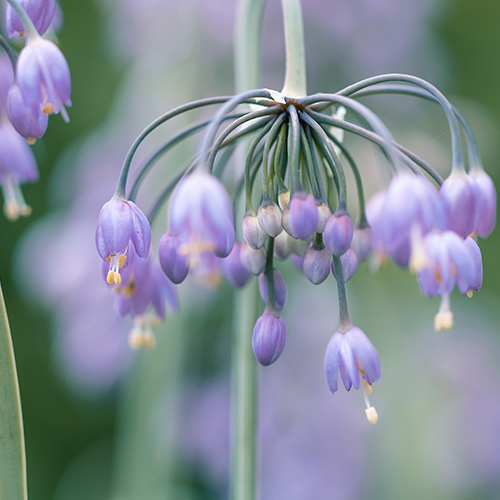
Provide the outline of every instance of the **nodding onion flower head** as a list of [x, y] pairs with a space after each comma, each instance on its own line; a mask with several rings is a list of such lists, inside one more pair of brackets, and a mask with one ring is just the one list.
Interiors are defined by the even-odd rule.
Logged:
[[38, 107], [45, 115], [61, 113], [65, 121], [69, 121], [65, 106], [71, 106], [71, 79], [68, 64], [62, 53], [56, 45], [48, 40], [38, 38], [33, 41], [29, 40], [27, 45], [22, 49], [17, 60], [16, 71], [17, 82], [22, 92], [26, 105], [31, 108]]
[[256, 359], [264, 366], [268, 366], [275, 362], [281, 354], [285, 346], [287, 335], [287, 328], [285, 320], [280, 316], [273, 312], [265, 312], [257, 321], [254, 328], [252, 340], [252, 346]]
[[328, 386], [331, 392], [335, 393], [338, 389], [338, 380], [339, 372], [345, 388], [348, 392], [353, 387], [357, 389], [361, 388], [364, 393], [366, 408], [366, 416], [370, 423], [376, 423], [378, 419], [376, 410], [369, 403], [368, 396], [372, 391], [371, 385], [381, 379], [381, 368], [378, 353], [368, 337], [358, 328], [351, 325], [346, 331], [338, 331], [333, 334], [326, 350], [324, 366]]
[[231, 252], [228, 257], [222, 259], [221, 264], [222, 272], [230, 284], [238, 288], [242, 287], [247, 283], [251, 276], [251, 274], [243, 265], [241, 261], [241, 250], [242, 244], [237, 242], [236, 242]]
[[[39, 34], [42, 35], [48, 30], [53, 20], [56, 9], [56, 0], [18, 0], [20, 5], [21, 5], [32, 21]], [[7, 4], [6, 13], [6, 27], [9, 38], [11, 38], [17, 35], [24, 35], [25, 29], [17, 14], [10, 4]]]
[[446, 218], [436, 190], [423, 176], [407, 174], [398, 174], [391, 181], [385, 195], [380, 215], [380, 225], [382, 241], [385, 249], [391, 258], [401, 267], [406, 267], [409, 263], [413, 248], [423, 236], [435, 228], [444, 229], [446, 222]]
[[[117, 293], [115, 305], [118, 313], [122, 316], [131, 315], [134, 319], [134, 326], [129, 335], [129, 344], [132, 348], [147, 347], [153, 347], [155, 343], [155, 337], [150, 328], [165, 318], [165, 306], [171, 312], [178, 312], [178, 300], [177, 291], [174, 285], [161, 271], [157, 262], [152, 260], [149, 256], [145, 258], [140, 258], [131, 245], [128, 256], [128, 265], [123, 271], [123, 276], [120, 284], [111, 283], [113, 291]], [[103, 269], [107, 282], [107, 266], [103, 265]]]
[[318, 207], [316, 201], [312, 195], [308, 194], [304, 191], [298, 191], [293, 195], [288, 207], [289, 225], [292, 232], [292, 236], [301, 240], [308, 240], [316, 231], [319, 221]]
[[201, 172], [196, 172], [183, 178], [176, 188], [170, 201], [169, 218], [169, 233], [180, 238], [181, 245], [178, 251], [183, 255], [191, 255], [191, 266], [195, 266], [194, 258], [205, 252], [210, 252], [221, 258], [227, 257], [233, 248], [235, 236], [233, 213], [232, 205], [226, 190], [222, 183], [215, 176]]
[[8, 115], [11, 122], [17, 132], [28, 140], [28, 143], [33, 144], [45, 134], [48, 124], [48, 115], [42, 112], [38, 104], [33, 107], [28, 106], [25, 101], [19, 85], [12, 85], [8, 94], [7, 107]]
[[477, 219], [476, 217], [475, 229], [480, 237], [485, 238], [492, 232], [496, 224], [496, 214], [497, 196], [495, 187], [491, 178], [482, 170], [476, 172], [472, 171], [471, 176], [475, 181], [476, 212]]
[[[287, 298], [287, 288], [286, 283], [282, 275], [278, 270], [274, 270], [273, 273], [274, 287], [274, 291], [275, 307], [277, 311], [281, 311], [286, 304]], [[267, 277], [265, 273], [264, 273], [259, 276], [259, 290], [262, 300], [267, 304], [268, 300]]]
[[339, 211], [332, 215], [325, 226], [324, 237], [325, 245], [332, 254], [338, 257], [342, 256], [351, 246], [353, 235], [353, 225], [352, 220], [348, 213], [344, 211]]
[[21, 216], [29, 216], [31, 213], [31, 207], [26, 204], [20, 188], [20, 184], [28, 182], [36, 182], [38, 179], [38, 171], [35, 159], [30, 148], [24, 139], [19, 135], [8, 121], [2, 121], [0, 125], [0, 184], [4, 198], [4, 212], [6, 217], [11, 220], [16, 220]]
[[108, 283], [121, 284], [120, 270], [128, 264], [127, 260], [131, 242], [138, 257], [144, 259], [148, 257], [151, 241], [151, 230], [149, 222], [144, 214], [133, 202], [117, 198], [113, 198], [104, 205], [100, 213], [95, 237], [96, 245], [99, 254], [102, 259], [109, 263], [107, 278]]

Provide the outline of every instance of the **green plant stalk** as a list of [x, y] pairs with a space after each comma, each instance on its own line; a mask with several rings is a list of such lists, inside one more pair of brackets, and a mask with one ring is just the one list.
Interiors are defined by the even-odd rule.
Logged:
[[0, 285], [0, 498], [7, 500], [27, 500], [26, 461], [22, 414], [19, 389], [15, 359], [7, 313], [2, 291]]

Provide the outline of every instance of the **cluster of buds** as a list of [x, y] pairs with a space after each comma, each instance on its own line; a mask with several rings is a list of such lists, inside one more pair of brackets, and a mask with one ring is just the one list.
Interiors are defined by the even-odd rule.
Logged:
[[[331, 271], [337, 281], [340, 323], [327, 348], [325, 359], [326, 378], [331, 392], [337, 391], [339, 374], [346, 389], [361, 389], [364, 394], [367, 419], [374, 424], [379, 416], [369, 401], [373, 383], [381, 378], [380, 360], [372, 342], [349, 318], [345, 283], [355, 274], [358, 264], [370, 257], [374, 268], [390, 258], [398, 265], [416, 272], [423, 293], [442, 296], [442, 304], [435, 321], [437, 331], [452, 326], [449, 296], [455, 284], [462, 293], [470, 294], [482, 286], [482, 262], [476, 236], [487, 237], [495, 225], [496, 197], [494, 185], [482, 168], [476, 143], [468, 123], [435, 87], [420, 79], [406, 75], [383, 75], [356, 83], [334, 94], [320, 94], [294, 99], [266, 89], [246, 92], [231, 98], [203, 99], [179, 107], [153, 121], [134, 142], [123, 165], [115, 196], [102, 210], [96, 236], [99, 253], [107, 263], [106, 280], [115, 287], [121, 287], [121, 268], [125, 269], [133, 245], [138, 259], [147, 259], [150, 239], [149, 222], [133, 202], [144, 178], [156, 161], [176, 143], [204, 129], [199, 152], [190, 165], [177, 174], [158, 196], [148, 216], [151, 223], [169, 197], [167, 232], [161, 237], [158, 254], [161, 267], [171, 283], [179, 284], [206, 263], [222, 271], [231, 285], [240, 288], [256, 275], [265, 309], [254, 326], [252, 345], [257, 360], [266, 367], [276, 361], [285, 347], [288, 327], [280, 313], [286, 304], [287, 287], [274, 262], [291, 258], [315, 286], [325, 282]], [[379, 117], [356, 99], [363, 95], [395, 92], [435, 101], [443, 107], [450, 125], [453, 157], [452, 174], [444, 181], [428, 163], [397, 143]], [[163, 123], [187, 111], [214, 104], [223, 104], [213, 118], [178, 132], [144, 161], [128, 197], [125, 188], [132, 157], [143, 140]], [[374, 143], [383, 153], [387, 186], [365, 205], [362, 175], [342, 138], [346, 130]], [[238, 139], [255, 135], [248, 148], [243, 174], [231, 187], [231, 197], [221, 180]], [[353, 171], [357, 189], [357, 221], [354, 225], [348, 209], [344, 161]], [[234, 214], [242, 194], [246, 202], [238, 241]], [[459, 122], [463, 128], [469, 155], [469, 174], [464, 169]], [[369, 126], [363, 127], [345, 119], [348, 110]], [[221, 132], [217, 132], [224, 121], [230, 122]], [[234, 111], [250, 104], [251, 110]], [[261, 171], [262, 182], [256, 182]]]
[[0, 54], [0, 181], [4, 197], [4, 213], [8, 219], [15, 220], [22, 216], [28, 216], [32, 210], [25, 202], [19, 185], [28, 182], [34, 182], [39, 178], [36, 162], [29, 146], [33, 144], [44, 135], [47, 129], [49, 115], [61, 113], [65, 121], [69, 121], [65, 106], [71, 106], [71, 85], [69, 69], [65, 58], [57, 46], [51, 41], [42, 37], [49, 30], [59, 24], [60, 12], [55, 0], [9, 0], [6, 10], [6, 23], [7, 33], [10, 38], [25, 38], [25, 43], [18, 56], [0, 34], [0, 46], [5, 50], [5, 54]]

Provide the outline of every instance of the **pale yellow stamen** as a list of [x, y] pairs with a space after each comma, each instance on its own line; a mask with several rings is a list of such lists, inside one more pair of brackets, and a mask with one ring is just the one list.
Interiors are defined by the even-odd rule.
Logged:
[[130, 348], [135, 350], [141, 348], [153, 349], [156, 344], [156, 337], [150, 328], [150, 324], [153, 324], [157, 318], [153, 315], [149, 316], [142, 315], [135, 318], [134, 327], [129, 333], [128, 342]]
[[371, 395], [373, 391], [373, 390], [370, 384], [364, 379], [363, 380], [363, 381], [367, 395]]
[[27, 140], [28, 144], [33, 145], [35, 144], [37, 140], [36, 138], [28, 137]]
[[55, 105], [52, 103], [48, 102], [44, 104], [41, 109], [42, 113], [47, 114], [49, 115], [54, 113], [55, 109]]
[[473, 296], [473, 290], [470, 290], [467, 292], [467, 296], [470, 298], [474, 297]]
[[443, 330], [450, 330], [453, 326], [453, 314], [450, 309], [450, 299], [449, 295], [443, 295], [439, 311], [436, 315], [434, 321], [434, 328], [437, 333]]
[[370, 408], [365, 409], [366, 419], [367, 417], [368, 422], [372, 424], [376, 424], [378, 420], [378, 414], [376, 410], [372, 405]]

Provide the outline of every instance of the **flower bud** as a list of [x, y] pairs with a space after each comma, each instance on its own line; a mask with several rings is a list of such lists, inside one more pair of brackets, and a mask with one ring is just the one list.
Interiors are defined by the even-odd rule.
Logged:
[[330, 209], [326, 203], [321, 203], [323, 204], [318, 205], [317, 209], [318, 211], [318, 222], [315, 233], [323, 233], [325, 228], [326, 224], [331, 216], [332, 214]]
[[221, 260], [222, 271], [229, 283], [238, 288], [244, 287], [251, 275], [243, 265], [240, 258], [241, 250], [241, 244], [236, 242], [229, 256]]
[[485, 172], [481, 171], [480, 172], [471, 174], [476, 182], [477, 192], [476, 196], [478, 196], [482, 201], [480, 211], [478, 211], [475, 229], [480, 237], [485, 238], [493, 231], [496, 223], [496, 211], [497, 197], [495, 187], [490, 177]]
[[[284, 307], [286, 303], [287, 297], [287, 290], [286, 283], [280, 272], [276, 270], [273, 271], [274, 286], [274, 290], [275, 306], [277, 311], [281, 311]], [[263, 272], [259, 277], [259, 291], [262, 299], [267, 305], [267, 276]]]
[[304, 191], [300, 191], [295, 193], [288, 207], [289, 209], [290, 227], [292, 231], [298, 239], [305, 240], [309, 239], [315, 232], [319, 222], [318, 208], [314, 197]]
[[240, 258], [243, 266], [252, 274], [257, 275], [261, 274], [265, 267], [266, 263], [266, 253], [264, 248], [254, 249], [245, 242], [243, 242], [241, 246], [240, 253]]
[[274, 256], [280, 260], [284, 260], [290, 255], [291, 251], [289, 242], [291, 238], [286, 231], [282, 231], [275, 239], [274, 244]]
[[243, 237], [247, 244], [252, 248], [256, 250], [262, 248], [268, 236], [262, 229], [258, 221], [257, 216], [249, 214], [244, 216], [242, 223], [242, 231]]
[[293, 231], [290, 225], [290, 213], [288, 205], [283, 211], [282, 214], [282, 226], [283, 228], [291, 237], [296, 239], [297, 237]]
[[181, 242], [179, 237], [166, 233], [161, 237], [159, 245], [159, 256], [160, 264], [164, 272], [171, 281], [175, 284], [181, 284], [185, 279], [189, 271], [189, 255], [183, 254], [179, 252], [181, 246]]
[[348, 250], [351, 245], [353, 234], [353, 224], [350, 217], [346, 212], [341, 214], [335, 214], [331, 216], [326, 225], [324, 233], [324, 241], [326, 246], [333, 255], [340, 257]]
[[286, 322], [282, 317], [274, 315], [270, 313], [264, 313], [257, 321], [253, 333], [252, 344], [254, 353], [257, 360], [264, 366], [268, 366], [275, 362], [282, 352], [286, 342], [287, 332]]
[[[346, 282], [350, 280], [356, 272], [358, 264], [358, 258], [355, 251], [351, 246], [340, 258], [342, 267], [344, 282]], [[337, 278], [334, 262], [332, 262], [332, 272], [336, 280]]]
[[372, 230], [369, 226], [361, 228], [359, 226], [355, 226], [353, 233], [353, 237], [351, 246], [355, 250], [357, 257], [358, 261], [363, 262], [368, 257], [372, 250]]
[[307, 252], [304, 258], [303, 265], [303, 269], [304, 273], [311, 283], [318, 285], [324, 282], [328, 277], [330, 270], [330, 255], [327, 249], [321, 244], [321, 248], [317, 248], [313, 244]]
[[286, 208], [288, 207], [290, 200], [290, 192], [291, 191], [287, 190], [279, 193], [278, 198], [278, 202], [279, 206], [282, 211]]
[[259, 225], [265, 233], [272, 237], [276, 237], [281, 233], [282, 229], [281, 221], [282, 215], [280, 210], [277, 204], [272, 202], [267, 203], [259, 207], [257, 216]]

